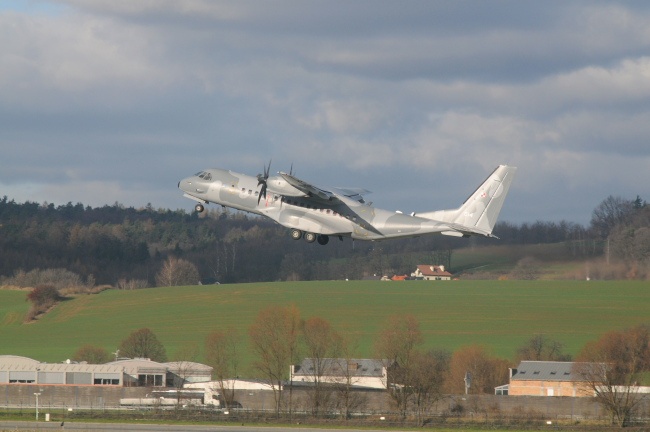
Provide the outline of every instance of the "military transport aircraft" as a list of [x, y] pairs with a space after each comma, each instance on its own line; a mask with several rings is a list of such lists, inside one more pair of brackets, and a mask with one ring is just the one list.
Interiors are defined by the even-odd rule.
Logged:
[[458, 209], [406, 214], [376, 208], [363, 200], [363, 195], [371, 192], [363, 189], [348, 189], [340, 188], [322, 189], [297, 178], [291, 173], [280, 172], [274, 176], [269, 176], [270, 164], [256, 177], [237, 173], [223, 169], [207, 169], [180, 181], [177, 186], [184, 192], [184, 196], [198, 202], [195, 207], [196, 212], [202, 212], [205, 204], [210, 202], [267, 217], [290, 229], [291, 237], [297, 240], [302, 238], [310, 243], [316, 241], [322, 245], [327, 244], [330, 236], [345, 237], [362, 240], [379, 240], [435, 234], [462, 237], [473, 235], [493, 237], [492, 231], [516, 171], [515, 167], [500, 165]]

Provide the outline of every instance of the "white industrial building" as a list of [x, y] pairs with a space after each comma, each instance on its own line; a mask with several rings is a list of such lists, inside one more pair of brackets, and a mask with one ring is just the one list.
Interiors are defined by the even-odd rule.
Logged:
[[91, 364], [68, 361], [61, 363], [45, 363], [26, 357], [10, 355], [0, 355], [0, 384], [99, 385], [110, 386], [147, 387], [178, 387], [184, 383], [207, 381], [211, 379], [212, 367], [194, 362], [180, 362], [160, 363], [145, 359], [125, 359], [103, 364]]

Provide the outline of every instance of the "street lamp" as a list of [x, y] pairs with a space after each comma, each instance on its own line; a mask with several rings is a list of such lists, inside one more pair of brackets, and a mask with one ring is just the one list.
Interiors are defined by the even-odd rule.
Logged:
[[34, 394], [36, 398], [36, 421], [38, 421], [39, 417], [39, 408], [38, 399], [41, 394], [40, 392], [36, 392], [38, 393], [34, 393]]

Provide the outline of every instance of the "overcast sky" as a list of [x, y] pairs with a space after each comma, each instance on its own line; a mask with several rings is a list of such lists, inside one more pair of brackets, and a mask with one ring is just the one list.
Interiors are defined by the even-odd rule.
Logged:
[[407, 212], [457, 207], [498, 164], [507, 163], [520, 168], [500, 218], [514, 223], [564, 220], [588, 224], [593, 208], [609, 195], [650, 200], [650, 1], [341, 1], [63, 0], [57, 1], [1, 0], [0, 5], [0, 194], [15, 200], [98, 206], [119, 202], [127, 206], [193, 209], [177, 188], [177, 181], [207, 167], [223, 167], [255, 176], [272, 157], [272, 171], [293, 169], [296, 175], [319, 186], [363, 187], [374, 192], [366, 198], [379, 207]]

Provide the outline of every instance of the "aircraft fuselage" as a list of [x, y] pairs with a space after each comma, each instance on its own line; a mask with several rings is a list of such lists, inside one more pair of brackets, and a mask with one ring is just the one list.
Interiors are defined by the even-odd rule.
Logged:
[[417, 217], [380, 209], [345, 197], [340, 197], [333, 203], [304, 196], [283, 196], [269, 192], [258, 201], [259, 193], [258, 178], [222, 169], [210, 169], [203, 171], [205, 178], [194, 176], [181, 180], [178, 187], [184, 191], [186, 197], [205, 203], [211, 202], [236, 209], [268, 217], [285, 227], [322, 235], [337, 235], [366, 240], [379, 240], [389, 238], [417, 236], [443, 230], [437, 223]]
[[290, 174], [283, 173], [270, 177], [266, 166], [265, 173], [256, 177], [222, 169], [208, 169], [180, 181], [178, 185], [186, 197], [197, 200], [196, 211], [203, 211], [203, 204], [213, 203], [267, 217], [290, 229], [292, 237], [296, 239], [303, 237], [309, 242], [316, 241], [325, 245], [331, 235], [366, 240], [380, 240], [392, 238], [411, 237], [436, 233], [454, 236], [466, 236], [473, 235], [490, 236], [516, 169], [505, 165], [500, 165], [458, 209], [435, 211], [417, 215], [385, 210], [374, 207], [363, 200], [362, 194], [369, 191], [357, 189], [342, 189], [324, 190], [303, 181]]

